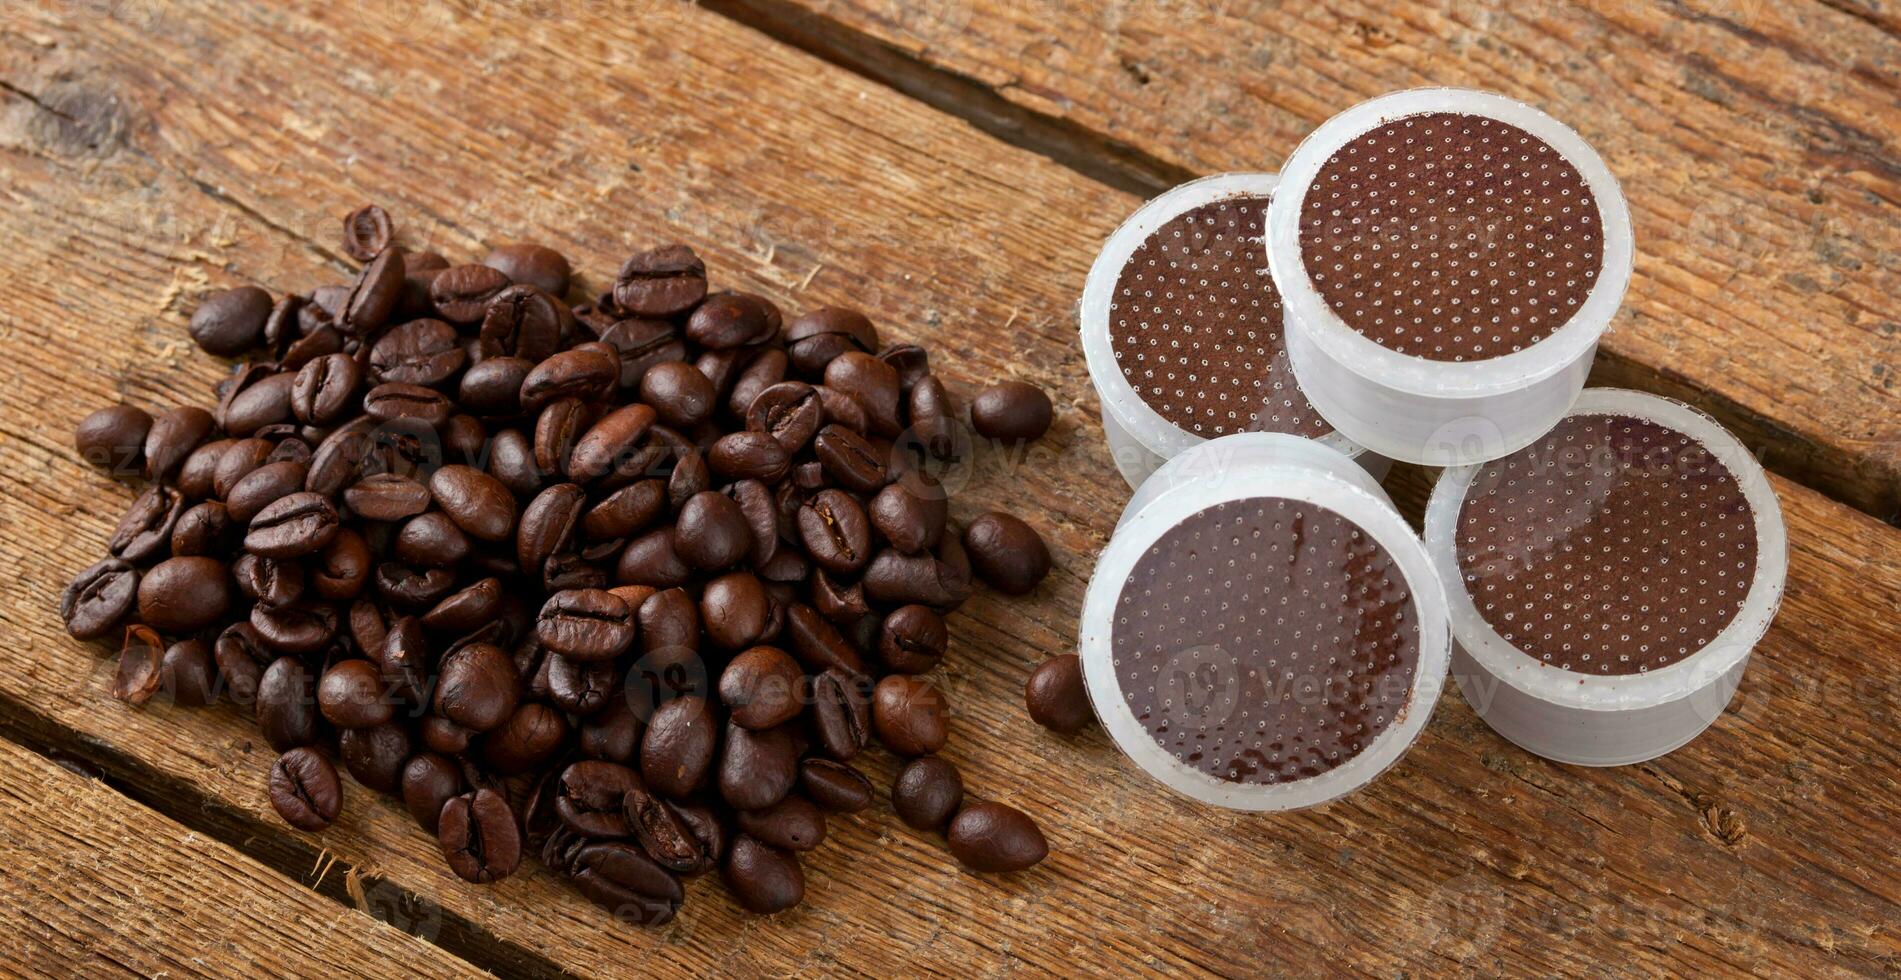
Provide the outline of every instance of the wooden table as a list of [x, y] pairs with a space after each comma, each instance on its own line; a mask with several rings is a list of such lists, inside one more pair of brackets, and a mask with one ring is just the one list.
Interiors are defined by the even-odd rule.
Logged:
[[[641, 974], [1351, 972], [1884, 974], [1901, 972], [1901, 530], [1901, 423], [1896, 295], [1901, 293], [1901, 18], [1876, 0], [1683, 0], [1674, 4], [1276, 3], [1218, 0], [1093, 4], [1035, 0], [957, 6], [889, 0], [494, 0], [234, 2], [147, 0], [21, 0], [0, 10], [0, 528], [0, 968], [8, 972]], [[283, 828], [261, 791], [271, 753], [236, 710], [130, 709], [106, 696], [111, 660], [63, 635], [54, 608], [67, 577], [97, 554], [130, 493], [79, 462], [69, 446], [72, 422], [100, 403], [200, 404], [225, 367], [189, 345], [181, 326], [206, 290], [255, 280], [277, 294], [344, 277], [336, 220], [368, 199], [395, 213], [405, 239], [465, 258], [498, 241], [532, 237], [563, 248], [596, 284], [635, 246], [684, 239], [728, 282], [797, 309], [835, 302], [867, 309], [888, 338], [923, 341], [960, 399], [996, 377], [1023, 376], [1056, 394], [1060, 420], [1033, 457], [981, 473], [958, 512], [1004, 503], [1044, 529], [1058, 570], [1027, 602], [981, 594], [953, 619], [954, 758], [972, 784], [1039, 817], [1055, 853], [1031, 873], [973, 877], [882, 808], [840, 821], [808, 866], [808, 902], [773, 920], [745, 916], [711, 882], [694, 882], [682, 917], [658, 932], [618, 925], [541, 870], [483, 889], [456, 881], [401, 808], [358, 790], [331, 831], [310, 837]], [[1599, 379], [1688, 398], [1729, 423], [1776, 473], [1792, 540], [1787, 599], [1730, 709], [1704, 737], [1655, 763], [1597, 771], [1548, 763], [1505, 744], [1452, 693], [1406, 760], [1361, 795], [1299, 815], [1238, 817], [1161, 795], [1098, 734], [1058, 739], [1033, 726], [1020, 707], [1023, 677], [1045, 654], [1072, 649], [1083, 586], [1127, 492], [1109, 463], [1074, 329], [1073, 306], [1094, 249], [1141, 197], [1195, 173], [1275, 167], [1302, 134], [1339, 109], [1382, 91], [1434, 82], [1493, 88], [1544, 105], [1598, 146], [1629, 195], [1640, 251], [1629, 299], [1600, 357]], [[1388, 483], [1415, 519], [1431, 475], [1403, 467]]]

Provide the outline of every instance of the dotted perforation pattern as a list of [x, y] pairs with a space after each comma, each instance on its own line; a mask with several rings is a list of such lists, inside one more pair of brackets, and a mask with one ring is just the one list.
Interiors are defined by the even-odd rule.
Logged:
[[1572, 415], [1534, 446], [1486, 465], [1474, 478], [1461, 507], [1456, 532], [1457, 557], [1466, 588], [1482, 618], [1505, 640], [1539, 662], [1586, 674], [1627, 675], [1670, 666], [1706, 647], [1738, 614], [1754, 577], [1758, 552], [1754, 514], [1734, 475], [1699, 442], [1657, 423], [1626, 415]]
[[1393, 351], [1437, 361], [1481, 361], [1521, 351], [1548, 337], [1570, 320], [1591, 292], [1602, 263], [1603, 233], [1596, 203], [1578, 170], [1544, 141], [1511, 124], [1479, 115], [1440, 112], [1401, 117], [1351, 139], [1323, 164], [1303, 198], [1300, 217], [1301, 256], [1313, 288], [1348, 327]]
[[1279, 497], [1254, 497], [1216, 505], [1197, 512], [1163, 533], [1138, 560], [1117, 597], [1110, 652], [1121, 690], [1132, 713], [1158, 743], [1188, 765], [1219, 779], [1244, 784], [1284, 783], [1327, 773], [1357, 756], [1402, 715], [1409, 699], [1421, 647], [1419, 619], [1407, 581], [1383, 546], [1350, 520], [1317, 505]]
[[1300, 391], [1285, 350], [1281, 302], [1265, 260], [1264, 231], [1268, 197], [1239, 196], [1194, 207], [1162, 224], [1135, 250], [1119, 274], [1109, 310], [1111, 345], [1120, 371], [1144, 402], [1177, 428], [1208, 438], [1239, 432], [1266, 431], [1318, 438], [1332, 432]]

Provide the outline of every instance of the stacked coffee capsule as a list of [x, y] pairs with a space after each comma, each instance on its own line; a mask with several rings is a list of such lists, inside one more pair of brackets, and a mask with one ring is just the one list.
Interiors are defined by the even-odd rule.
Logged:
[[[1688, 406], [1655, 396], [1582, 386], [1631, 275], [1631, 221], [1615, 178], [1582, 137], [1537, 109], [1488, 93], [1430, 88], [1392, 94], [1354, 107], [1322, 125], [1297, 148], [1280, 174], [1225, 174], [1184, 184], [1148, 203], [1114, 232], [1091, 270], [1080, 307], [1083, 343], [1116, 465], [1137, 490], [1100, 561], [1085, 601], [1080, 652], [1092, 705], [1116, 743], [1149, 773], [1194, 798], [1243, 809], [1289, 809], [1331, 800], [1367, 783], [1399, 758], [1426, 723], [1449, 667], [1467, 700], [1497, 731], [1533, 752], [1561, 761], [1605, 766], [1652, 759], [1692, 739], [1721, 713], [1779, 602], [1787, 557], [1779, 506], [1755, 459], [1715, 422]], [[1443, 467], [1421, 540], [1376, 482], [1390, 460]]]

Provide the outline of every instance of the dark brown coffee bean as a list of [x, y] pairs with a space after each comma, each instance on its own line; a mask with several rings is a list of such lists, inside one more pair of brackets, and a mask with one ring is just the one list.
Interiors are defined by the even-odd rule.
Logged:
[[878, 358], [891, 366], [898, 372], [901, 388], [907, 395], [930, 374], [928, 354], [924, 348], [914, 344], [899, 343], [890, 345], [876, 352]]
[[699, 650], [701, 631], [699, 605], [684, 589], [675, 587], [657, 591], [643, 602], [637, 613], [639, 628], [638, 643], [644, 657], [665, 663], [681, 663]]
[[238, 622], [233, 624], [220, 633], [213, 645], [213, 654], [225, 693], [233, 703], [246, 706], [253, 705], [265, 665], [275, 656], [266, 650], [261, 637], [249, 622]]
[[861, 583], [855, 582], [846, 585], [835, 582], [823, 569], [814, 569], [811, 578], [811, 594], [814, 608], [826, 619], [835, 624], [852, 624], [871, 612]]
[[816, 389], [802, 382], [788, 381], [767, 387], [752, 399], [745, 414], [749, 430], [770, 434], [788, 453], [797, 453], [816, 435], [823, 417], [823, 409]]
[[810, 606], [794, 602], [787, 607], [786, 626], [799, 662], [810, 672], [819, 673], [829, 670], [837, 670], [851, 677], [864, 672], [864, 664], [858, 652], [819, 611]]
[[1061, 734], [1073, 734], [1082, 730], [1094, 717], [1078, 657], [1072, 653], [1053, 657], [1045, 661], [1030, 675], [1025, 688], [1026, 707], [1032, 719], [1044, 727]]
[[962, 430], [953, 401], [943, 383], [934, 376], [927, 376], [910, 389], [908, 396], [908, 415], [910, 422], [910, 434], [932, 458], [944, 461], [956, 460], [964, 457], [968, 448], [968, 436]]
[[668, 504], [676, 510], [681, 507], [693, 496], [710, 488], [711, 476], [704, 457], [696, 450], [689, 450], [680, 456], [668, 478], [667, 485]]
[[669, 321], [635, 317], [619, 320], [602, 332], [600, 340], [616, 351], [620, 367], [619, 388], [636, 391], [649, 370], [660, 364], [684, 360], [688, 351], [677, 327]]
[[591, 348], [577, 348], [555, 354], [537, 364], [524, 379], [519, 396], [522, 410], [534, 413], [551, 402], [564, 398], [577, 398], [587, 402], [604, 398], [617, 384], [620, 374], [620, 365], [613, 356]]
[[435, 386], [449, 379], [466, 364], [467, 355], [451, 325], [440, 320], [422, 319], [399, 324], [387, 331], [373, 345], [369, 359], [370, 383], [377, 384], [394, 382], [425, 386]]
[[388, 246], [381, 250], [361, 271], [346, 297], [341, 312], [335, 316], [339, 328], [346, 334], [360, 338], [367, 337], [385, 325], [401, 300], [406, 280], [405, 254], [399, 246]]
[[851, 759], [867, 745], [870, 732], [872, 691], [869, 679], [861, 675], [850, 674], [837, 668], [830, 668], [819, 674], [812, 681], [814, 728], [819, 744], [829, 756], [842, 761]]
[[206, 501], [185, 510], [173, 526], [170, 543], [173, 556], [208, 555], [226, 550], [230, 542], [233, 524], [225, 504], [215, 501]]
[[654, 410], [646, 405], [636, 403], [613, 410], [604, 416], [576, 440], [568, 457], [566, 472], [576, 482], [587, 483], [614, 472], [638, 457], [638, 449], [647, 436], [656, 418]]
[[494, 621], [504, 599], [503, 586], [497, 577], [487, 577], [447, 596], [420, 617], [423, 625], [439, 635], [461, 636]]
[[873, 444], [856, 432], [838, 425], [826, 425], [816, 434], [813, 445], [815, 453], [829, 475], [841, 487], [862, 494], [876, 493], [885, 483], [886, 469], [882, 456]]
[[510, 286], [496, 294], [486, 306], [479, 335], [480, 349], [485, 357], [504, 356], [520, 357], [532, 363], [538, 363], [555, 353], [577, 329], [571, 310], [558, 297], [532, 285], [519, 284]]
[[994, 588], [1011, 595], [1029, 594], [1051, 569], [1051, 557], [1041, 537], [1019, 518], [993, 510], [980, 516], [965, 529], [962, 540], [974, 570]]
[[893, 674], [879, 681], [872, 695], [872, 720], [873, 728], [881, 742], [894, 753], [906, 756], [928, 755], [940, 750], [948, 738], [948, 707], [942, 695], [929, 683], [911, 676]]
[[187, 455], [183, 463], [179, 465], [173, 479], [177, 490], [188, 500], [197, 501], [216, 495], [214, 484], [215, 475], [226, 450], [237, 444], [240, 440], [218, 439], [204, 442]]
[[738, 902], [748, 910], [760, 914], [772, 914], [794, 907], [804, 898], [803, 874], [797, 859], [792, 853], [776, 849], [748, 835], [742, 834], [733, 840], [721, 869], [722, 880]]
[[617, 594], [599, 589], [580, 589], [559, 592], [551, 596], [542, 607], [536, 622], [536, 636], [547, 649], [578, 661], [593, 662], [612, 660], [630, 647], [635, 639], [637, 631], [635, 612]]
[[[256, 466], [233, 484], [225, 499], [228, 512], [234, 522], [248, 526], [265, 509], [279, 500], [304, 490], [310, 481], [308, 466], [292, 459]], [[242, 450], [242, 445], [233, 445], [232, 451]], [[227, 452], [227, 458], [234, 453]]]
[[[186, 634], [214, 625], [222, 619], [230, 606], [234, 589], [225, 565], [213, 558], [197, 556], [171, 558], [157, 564], [136, 581], [138, 617], [144, 624], [165, 633]], [[72, 609], [102, 621], [119, 603], [118, 588], [130, 587], [119, 583], [116, 576], [100, 574], [91, 581], [96, 586], [75, 597]], [[69, 613], [66, 617], [70, 631], [77, 619]], [[94, 635], [101, 635], [109, 624]]]
[[623, 803], [628, 792], [638, 787], [644, 788], [637, 774], [626, 766], [595, 760], [583, 760], [569, 765], [561, 774], [556, 788], [555, 807], [561, 821], [574, 832], [590, 838], [613, 838], [630, 836], [631, 830]]
[[389, 382], [372, 387], [363, 397], [364, 413], [381, 423], [413, 421], [432, 429], [441, 429], [454, 412], [455, 405], [448, 397], [435, 389], [411, 384]]
[[643, 849], [655, 862], [675, 873], [690, 873], [700, 868], [706, 860], [702, 846], [689, 825], [671, 806], [637, 782], [628, 789], [623, 799], [623, 808], [626, 822]]
[[139, 573], [130, 563], [114, 558], [107, 558], [79, 572], [61, 595], [60, 612], [68, 633], [79, 640], [91, 640], [110, 634], [132, 609], [139, 593]]
[[896, 370], [870, 354], [858, 351], [849, 351], [838, 356], [825, 366], [824, 385], [851, 396], [864, 408], [872, 431], [885, 436], [894, 436], [903, 429], [899, 413], [900, 386]]
[[807, 377], [818, 377], [834, 358], [849, 351], [873, 352], [880, 348], [876, 330], [868, 319], [856, 311], [828, 307], [809, 311], [792, 320], [786, 327], [785, 337], [793, 368]]
[[662, 588], [671, 588], [686, 584], [691, 578], [691, 570], [673, 549], [673, 527], [663, 526], [635, 539], [625, 547], [618, 562], [616, 574], [618, 583], [627, 584], [642, 584]]
[[718, 723], [709, 704], [700, 697], [684, 696], [662, 703], [649, 721], [641, 742], [640, 773], [645, 784], [655, 792], [676, 799], [688, 797], [704, 782], [719, 747]]
[[741, 832], [771, 846], [793, 852], [811, 851], [824, 841], [825, 833], [825, 818], [819, 808], [810, 801], [794, 794], [767, 808], [741, 811], [736, 818]]
[[314, 749], [300, 746], [282, 754], [272, 767], [268, 782], [268, 795], [275, 810], [291, 827], [310, 832], [325, 830], [340, 813], [342, 795], [341, 784], [333, 765]]
[[1010, 442], [1034, 440], [1041, 437], [1050, 427], [1053, 416], [1053, 407], [1048, 395], [1034, 385], [1014, 380], [997, 383], [981, 392], [971, 403], [971, 422], [978, 433], [988, 439]]
[[[307, 477], [302, 482], [301, 489], [326, 495], [335, 495], [357, 480], [363, 472], [364, 463], [377, 448], [374, 420], [358, 418], [338, 428], [319, 443], [307, 468]], [[238, 509], [234, 506], [233, 517], [241, 520]], [[227, 505], [234, 503], [231, 498], [227, 498]]]
[[358, 262], [369, 262], [387, 247], [394, 239], [394, 224], [385, 210], [375, 204], [367, 204], [346, 215], [343, 221], [342, 247], [345, 253]]
[[429, 486], [436, 503], [462, 530], [479, 539], [492, 542], [507, 540], [513, 534], [516, 521], [516, 502], [505, 486], [481, 470], [460, 464], [441, 467], [430, 477]]
[[[417, 516], [404, 524], [395, 541], [395, 556], [401, 563], [429, 568], [446, 568], [462, 562], [471, 551], [472, 546], [466, 534], [442, 511], [433, 511]], [[406, 588], [399, 590], [411, 604], [432, 604], [446, 594], [446, 590], [426, 594]]]
[[862, 435], [869, 431], [869, 420], [862, 405], [852, 396], [822, 385], [817, 385], [814, 389], [818, 395], [822, 411], [821, 426], [836, 425]]
[[[344, 339], [340, 329], [327, 322], [320, 327], [291, 343], [279, 361], [280, 366], [287, 371], [299, 370], [313, 359], [341, 352], [344, 346]], [[314, 304], [305, 306], [305, 310], [318, 310]]]
[[718, 770], [717, 781], [722, 798], [735, 808], [744, 810], [768, 807], [782, 800], [794, 787], [798, 776], [799, 746], [785, 727], [756, 731], [729, 724], [726, 728]]
[[286, 495], [265, 507], [252, 518], [242, 546], [249, 552], [260, 557], [279, 559], [296, 558], [321, 550], [337, 535], [341, 521], [334, 507], [326, 497], [315, 493], [299, 492]]
[[540, 568], [552, 554], [569, 547], [586, 501], [586, 493], [577, 485], [569, 483], [548, 487], [535, 497], [523, 510], [516, 534], [516, 555], [519, 566], [524, 569]]
[[80, 422], [75, 430], [74, 444], [81, 457], [88, 463], [106, 470], [115, 476], [125, 478], [138, 474], [142, 470], [144, 444], [153, 422], [151, 414], [133, 406], [115, 405], [96, 410]]
[[684, 899], [684, 893], [677, 880], [639, 848], [626, 843], [609, 841], [582, 844], [574, 849], [572, 856], [560, 865], [581, 894], [619, 920], [642, 926], [660, 926], [672, 920]]
[[897, 550], [906, 554], [914, 554], [937, 547], [948, 518], [948, 495], [935, 479], [925, 474], [913, 471], [905, 474], [897, 481], [881, 489], [869, 504], [868, 513], [872, 527]]
[[175, 473], [188, 455], [209, 437], [215, 428], [215, 421], [211, 413], [195, 406], [182, 406], [160, 412], [155, 418], [147, 433], [143, 449], [145, 477], [150, 480], [163, 480]]
[[717, 645], [727, 649], [744, 649], [766, 639], [771, 610], [765, 588], [755, 575], [745, 572], [734, 572], [713, 579], [704, 586], [700, 603], [701, 619], [708, 637]]
[[962, 805], [964, 790], [960, 773], [952, 763], [937, 756], [927, 756], [910, 760], [900, 771], [893, 784], [891, 797], [894, 812], [908, 825], [915, 829], [926, 831], [943, 831]]
[[173, 531], [185, 508], [185, 499], [174, 490], [161, 484], [151, 484], [136, 499], [123, 516], [108, 542], [108, 550], [113, 556], [135, 563], [149, 562], [163, 555], [169, 547]]
[[556, 297], [563, 297], [567, 295], [572, 273], [570, 262], [562, 253], [542, 245], [524, 242], [504, 244], [496, 247], [482, 260], [482, 264], [500, 271], [512, 282], [532, 285]]
[[673, 551], [689, 566], [699, 571], [715, 571], [733, 566], [749, 555], [753, 545], [752, 534], [745, 515], [733, 499], [715, 491], [704, 491], [691, 497], [680, 510], [674, 529]]
[[573, 447], [592, 425], [595, 415], [593, 407], [577, 398], [562, 398], [549, 403], [540, 410], [535, 421], [533, 464], [538, 470], [535, 476], [537, 482], [543, 477], [567, 473]]
[[194, 638], [180, 641], [166, 649], [159, 664], [159, 689], [176, 704], [185, 707], [203, 707], [215, 702], [218, 690], [218, 680], [210, 646], [206, 641]]
[[492, 300], [510, 286], [510, 278], [500, 270], [485, 265], [465, 264], [451, 267], [438, 273], [431, 282], [430, 295], [436, 311], [444, 319], [453, 323], [474, 324], [482, 321]]
[[727, 405], [730, 415], [737, 419], [745, 419], [752, 403], [763, 391], [784, 381], [789, 367], [788, 359], [783, 351], [772, 348], [766, 348], [759, 351], [735, 378], [728, 394]]
[[400, 791], [401, 774], [412, 748], [407, 728], [400, 724], [392, 723], [373, 727], [344, 730], [338, 737], [339, 755], [345, 769], [358, 783], [378, 793], [394, 794]]
[[453, 756], [467, 752], [476, 734], [440, 716], [431, 716], [423, 719], [419, 727], [424, 745], [431, 751]]
[[335, 636], [338, 623], [335, 609], [327, 604], [302, 601], [281, 607], [271, 607], [260, 604], [253, 607], [248, 619], [265, 646], [281, 655], [304, 656], [314, 654], [324, 649]]
[[715, 442], [707, 453], [707, 462], [712, 471], [729, 480], [746, 479], [757, 479], [769, 484], [777, 482], [785, 476], [791, 464], [791, 456], [772, 435], [762, 432], [744, 431], [725, 435]]
[[503, 418], [520, 414], [519, 392], [522, 385], [535, 363], [522, 358], [510, 356], [493, 356], [470, 366], [459, 381], [457, 401], [466, 410], [484, 418]]
[[519, 866], [521, 851], [520, 829], [514, 813], [502, 795], [490, 789], [479, 789], [450, 799], [444, 806], [439, 818], [439, 841], [441, 849], [452, 870], [466, 882], [485, 884], [505, 878]]
[[269, 294], [256, 286], [241, 286], [213, 294], [200, 303], [188, 325], [188, 333], [201, 349], [216, 356], [232, 357], [258, 346], [261, 340], [264, 324], [274, 304]]
[[774, 647], [762, 646], [748, 649], [732, 659], [719, 677], [718, 693], [733, 722], [741, 727], [758, 730], [775, 727], [796, 718], [803, 710], [804, 671], [790, 655]]
[[850, 813], [862, 811], [870, 806], [873, 796], [873, 787], [868, 777], [848, 764], [820, 758], [809, 758], [801, 761], [799, 789], [802, 793], [820, 806], [833, 812]]
[[[376, 646], [359, 645], [366, 651], [373, 653], [386, 689], [411, 712], [421, 711], [429, 706], [434, 693], [434, 682], [431, 676], [434, 660], [420, 621], [414, 617], [398, 617], [389, 625], [383, 642]], [[354, 608], [352, 620], [356, 619]]]
[[302, 597], [306, 584], [303, 566], [294, 560], [265, 558], [252, 554], [242, 554], [231, 564], [231, 571], [239, 592], [254, 602], [273, 607], [285, 606], [295, 602]]
[[483, 758], [496, 775], [506, 777], [517, 776], [536, 771], [563, 749], [571, 730], [566, 716], [555, 707], [538, 702], [527, 702], [519, 705], [514, 713], [501, 725], [482, 736]]
[[1042, 861], [1048, 852], [1047, 842], [1033, 820], [1019, 810], [999, 803], [983, 802], [963, 807], [951, 822], [947, 834], [950, 851], [962, 864], [981, 872], [1008, 872], [1026, 869]]
[[514, 713], [520, 694], [520, 684], [511, 658], [500, 648], [488, 643], [477, 642], [455, 648], [443, 655], [435, 700], [438, 712], [457, 724], [474, 732], [485, 732], [499, 725]]
[[421, 828], [432, 834], [438, 833], [440, 816], [446, 804], [465, 790], [461, 769], [449, 756], [436, 752], [428, 752], [413, 756], [405, 765], [401, 779], [401, 793], [406, 809]]
[[318, 706], [316, 700], [316, 681], [298, 657], [286, 656], [273, 660], [262, 674], [256, 691], [255, 714], [260, 730], [274, 750], [281, 752], [315, 743], [318, 733]]
[[843, 575], [854, 573], [869, 560], [871, 548], [871, 527], [862, 508], [850, 495], [838, 490], [822, 490], [801, 507], [797, 516], [798, 528], [807, 553], [813, 562], [830, 572]]
[[878, 657], [890, 671], [903, 674], [918, 674], [926, 672], [937, 664], [945, 652], [948, 641], [948, 632], [943, 620], [937, 613], [922, 605], [902, 606], [883, 619], [878, 640]]
[[272, 369], [254, 364], [242, 377], [242, 382], [234, 386], [221, 401], [214, 417], [219, 427], [231, 436], [246, 437], [268, 427], [288, 422], [292, 419], [292, 390], [297, 375], [286, 373], [270, 373]]
[[639, 398], [652, 407], [667, 424], [684, 429], [696, 426], [711, 416], [715, 407], [716, 391], [712, 382], [693, 365], [678, 361], [669, 361], [653, 365], [644, 372], [639, 383]]
[[357, 517], [377, 521], [396, 521], [422, 514], [428, 507], [432, 498], [428, 488], [413, 480], [392, 474], [377, 474], [363, 479], [344, 491], [344, 502]]
[[610, 694], [599, 709], [583, 717], [579, 727], [579, 745], [583, 756], [629, 765], [637, 764], [640, 743], [644, 728], [639, 715], [633, 711], [626, 693], [616, 687]]
[[613, 291], [615, 302], [629, 313], [644, 317], [669, 317], [689, 310], [705, 298], [707, 290], [705, 265], [688, 246], [675, 244], [633, 254], [622, 266]]
[[719, 293], [707, 297], [693, 311], [687, 322], [686, 333], [688, 339], [708, 349], [721, 350], [757, 345], [770, 338], [773, 331], [764, 308], [750, 298], [734, 293]]
[[665, 482], [655, 479], [643, 480], [613, 492], [588, 509], [581, 519], [580, 527], [583, 536], [592, 541], [609, 541], [630, 536], [643, 530], [657, 518], [667, 505]]
[[146, 703], [159, 688], [163, 643], [156, 631], [142, 625], [134, 625], [126, 631], [111, 685], [110, 692], [114, 698], [138, 707]]
[[578, 717], [584, 718], [606, 709], [621, 673], [610, 662], [585, 662], [550, 653], [547, 660], [548, 698], [559, 708]]
[[[887, 549], [877, 555], [865, 572], [862, 581], [866, 596], [875, 601], [892, 604], [919, 603], [939, 609], [953, 608], [969, 597], [971, 586], [968, 571], [933, 554], [905, 555], [893, 549]], [[947, 535], [944, 545], [952, 542]]]

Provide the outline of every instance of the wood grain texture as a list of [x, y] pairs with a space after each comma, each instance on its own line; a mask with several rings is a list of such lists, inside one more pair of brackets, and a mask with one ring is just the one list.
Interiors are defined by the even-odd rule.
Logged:
[[70, 772], [10, 741], [0, 740], [0, 893], [0, 971], [12, 976], [252, 976], [315, 977], [348, 974], [361, 977], [482, 976], [482, 972], [437, 948], [313, 893], [226, 845], [199, 835], [120, 795], [106, 785]]
[[[1901, 37], [1879, 5], [1706, 0], [1521, 3], [1235, 0], [1095, 3], [1088, 0], [983, 0], [920, 4], [897, 0], [708, 0], [716, 9], [984, 123], [993, 119], [1059, 160], [1104, 160], [1151, 194], [1191, 174], [1276, 168], [1312, 128], [1355, 102], [1400, 88], [1447, 85], [1497, 90], [1550, 111], [1590, 140], [1618, 176], [1631, 207], [1639, 255], [1626, 303], [1600, 350], [1599, 380], [1694, 400], [1764, 451], [1767, 466], [1888, 521], [1901, 520], [1901, 324], [1891, 299], [1901, 288]], [[1102, 217], [1104, 234], [1121, 214]]]
[[[722, 281], [767, 293], [791, 309], [843, 302], [866, 308], [889, 338], [923, 342], [960, 400], [998, 376], [1021, 376], [1054, 392], [1059, 424], [1027, 458], [982, 455], [956, 512], [1006, 506], [1044, 531], [1059, 567], [1029, 600], [981, 594], [953, 619], [953, 651], [941, 673], [957, 711], [950, 754], [975, 793], [1021, 806], [1040, 820], [1055, 852], [1039, 869], [1003, 878], [963, 874], [935, 840], [901, 827], [884, 807], [840, 821], [809, 864], [807, 904], [770, 921], [741, 914], [712, 881], [693, 882], [681, 919], [656, 933], [616, 924], [539, 869], [485, 890], [457, 882], [400, 808], [351, 786], [339, 824], [313, 839], [292, 834], [244, 844], [284, 856], [321, 846], [362, 875], [403, 890], [496, 945], [498, 963], [555, 964], [583, 975], [692, 971], [697, 974], [1279, 971], [1556, 973], [1737, 970], [1870, 974], [1901, 967], [1901, 883], [1896, 858], [1901, 572], [1896, 531], [1781, 480], [1793, 544], [1788, 599], [1729, 713], [1692, 746], [1646, 766], [1594, 771], [1543, 763], [1496, 738], [1453, 694], [1408, 757], [1364, 794], [1311, 812], [1270, 818], [1218, 813], [1161, 795], [1098, 734], [1059, 740], [1036, 729], [1020, 707], [1023, 678], [1044, 655], [1073, 648], [1082, 590], [1127, 492], [1108, 461], [1069, 309], [1098, 240], [1136, 201], [712, 14], [671, 4], [493, 21], [454, 6], [126, 4], [91, 18], [48, 2], [0, 11], [1, 279], [11, 285], [0, 336], [0, 579], [0, 711], [37, 732], [62, 736], [150, 794], [172, 792], [245, 817], [226, 826], [276, 827], [261, 790], [270, 753], [235, 710], [128, 709], [104, 696], [110, 661], [61, 635], [53, 607], [68, 576], [96, 555], [130, 495], [73, 458], [70, 424], [101, 402], [199, 403], [224, 368], [191, 348], [181, 328], [198, 293], [242, 281], [299, 290], [346, 274], [333, 243], [339, 217], [364, 199], [389, 207], [408, 242], [469, 258], [486, 244], [532, 235], [564, 248], [596, 283], [634, 246], [677, 238], [695, 245]], [[1416, 506], [1419, 472], [1399, 481]]]

